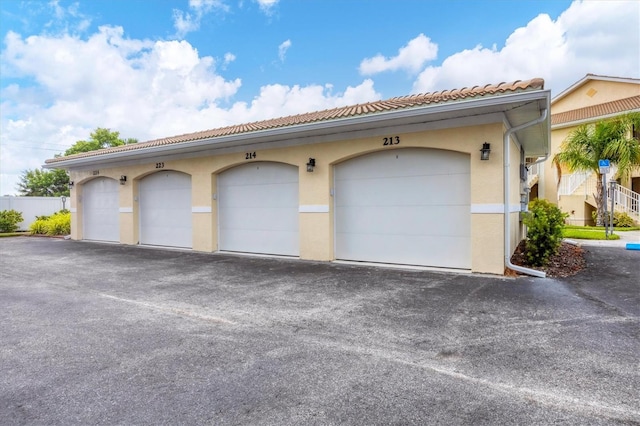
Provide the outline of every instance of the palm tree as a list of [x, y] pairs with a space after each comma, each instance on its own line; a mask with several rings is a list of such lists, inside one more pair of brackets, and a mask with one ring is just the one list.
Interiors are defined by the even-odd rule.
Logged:
[[572, 131], [562, 144], [561, 149], [553, 158], [553, 163], [556, 167], [560, 177], [562, 165], [572, 172], [581, 171], [594, 171], [597, 177], [595, 200], [597, 209], [596, 225], [600, 226], [604, 224], [603, 192], [602, 175], [599, 171], [599, 160], [608, 159], [612, 165], [617, 165], [617, 176], [622, 179], [626, 179], [633, 170], [640, 167], [640, 143], [634, 136], [634, 130], [640, 129], [640, 113], [631, 113], [609, 120], [583, 125]]

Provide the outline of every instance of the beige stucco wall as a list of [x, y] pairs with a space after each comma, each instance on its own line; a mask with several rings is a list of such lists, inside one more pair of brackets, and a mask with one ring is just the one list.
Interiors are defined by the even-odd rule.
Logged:
[[[633, 96], [640, 95], [640, 84], [615, 81], [590, 80], [562, 98], [556, 101], [552, 101], [550, 113], [555, 114], [576, 109], [592, 106]], [[551, 156], [544, 166], [544, 179], [541, 183], [544, 187], [544, 198], [553, 203], [564, 203], [564, 201], [559, 201], [557, 188], [559, 176], [557, 171], [551, 160], [556, 153], [560, 152], [562, 143], [579, 125], [569, 126], [552, 126], [551, 133]], [[577, 210], [572, 203], [563, 207], [565, 211]], [[630, 189], [631, 180], [629, 179], [620, 183]], [[632, 176], [640, 176], [640, 169], [632, 172]], [[569, 170], [563, 168], [562, 175], [571, 174]], [[595, 117], [591, 122], [597, 122], [599, 118]]]
[[[576, 127], [566, 127], [568, 128], [552, 129], [551, 134], [551, 156], [544, 164], [544, 177], [543, 182], [538, 182], [544, 186], [544, 198], [553, 203], [558, 204], [558, 181], [559, 177], [556, 167], [553, 163], [553, 156], [561, 150], [561, 146], [563, 142]], [[571, 172], [565, 169], [562, 172], [563, 175]]]
[[588, 225], [593, 223], [591, 213], [595, 208], [586, 202], [586, 197], [583, 195], [572, 195], [570, 196], [561, 196], [559, 202], [559, 207], [563, 212], [568, 214], [567, 223], [571, 225], [577, 225], [581, 226]]
[[[219, 155], [186, 159], [156, 158], [144, 164], [82, 171], [71, 171], [71, 178], [76, 184], [71, 196], [75, 210], [72, 216], [72, 239], [82, 239], [82, 204], [80, 196], [83, 184], [100, 175], [117, 179], [122, 175], [128, 176], [126, 184], [120, 186], [120, 220], [121, 244], [138, 244], [139, 229], [138, 183], [147, 175], [160, 171], [172, 170], [186, 173], [192, 176], [192, 206], [196, 212], [192, 213], [193, 250], [209, 252], [218, 250], [217, 221], [216, 176], [228, 168], [255, 161], [274, 161], [298, 166], [299, 172], [299, 205], [321, 205], [330, 207], [328, 213], [299, 213], [300, 258], [325, 261], [334, 259], [333, 202], [331, 191], [333, 184], [333, 165], [367, 153], [391, 149], [416, 148], [431, 148], [451, 150], [469, 154], [471, 178], [471, 205], [501, 206], [503, 201], [503, 162], [502, 149], [503, 123], [497, 123], [451, 129], [399, 134], [401, 144], [391, 147], [383, 146], [383, 136], [256, 151], [256, 159], [246, 160], [244, 151]], [[494, 213], [472, 213], [471, 218], [472, 271], [502, 274], [504, 253], [502, 214]], [[519, 149], [513, 142], [511, 154], [512, 175], [511, 204], [519, 204]], [[484, 142], [491, 142], [491, 157], [489, 161], [481, 161], [479, 150]], [[307, 172], [305, 165], [310, 157], [316, 158], [316, 169], [311, 173]], [[517, 213], [512, 216], [515, 229], [519, 227]], [[511, 239], [517, 245], [518, 235], [514, 231]], [[157, 170], [156, 163], [161, 163], [163, 167]]]
[[591, 106], [629, 97], [640, 95], [640, 84], [628, 83], [613, 81], [590, 80], [565, 96], [556, 101], [552, 101], [551, 108], [552, 114], [555, 114], [580, 108]]

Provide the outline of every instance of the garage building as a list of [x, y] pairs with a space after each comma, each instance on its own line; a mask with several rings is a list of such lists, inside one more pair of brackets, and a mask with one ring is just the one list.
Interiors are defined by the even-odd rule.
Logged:
[[235, 252], [286, 256], [325, 261], [337, 260], [445, 268], [449, 270], [503, 274], [516, 245], [524, 236], [519, 213], [527, 204], [526, 165], [547, 158], [549, 151], [549, 95], [540, 79], [521, 81], [408, 96], [210, 130], [47, 160], [45, 167], [69, 170], [71, 182], [72, 239], [183, 248], [209, 252]]

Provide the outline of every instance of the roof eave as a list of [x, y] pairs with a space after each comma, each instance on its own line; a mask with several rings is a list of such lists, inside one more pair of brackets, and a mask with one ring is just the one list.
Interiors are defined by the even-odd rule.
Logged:
[[149, 158], [167, 154], [192, 152], [244, 145], [248, 143], [257, 144], [286, 139], [318, 137], [353, 130], [377, 128], [400, 124], [411, 124], [476, 115], [508, 111], [513, 105], [534, 102], [549, 107], [549, 90], [531, 90], [526, 91], [445, 103], [429, 105], [379, 113], [343, 118], [230, 135], [122, 151], [47, 163], [42, 167], [50, 169], [69, 169], [128, 160]]
[[636, 108], [631, 110], [621, 111], [617, 111], [609, 114], [605, 114], [586, 118], [578, 120], [573, 120], [561, 123], [555, 124], [551, 124], [551, 129], [553, 130], [560, 129], [568, 127], [573, 127], [591, 123], [612, 118], [618, 117], [622, 115], [631, 113], [640, 112], [640, 108]]

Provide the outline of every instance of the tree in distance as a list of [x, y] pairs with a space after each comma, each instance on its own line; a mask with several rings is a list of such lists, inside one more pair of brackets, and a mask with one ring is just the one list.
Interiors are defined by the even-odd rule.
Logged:
[[[25, 196], [48, 196], [53, 197], [66, 196], [70, 196], [69, 183], [69, 177], [66, 171], [62, 169], [44, 170], [42, 169], [24, 170], [17, 185], [20, 195]], [[104, 128], [98, 128], [91, 133], [88, 140], [80, 140], [75, 143], [62, 154], [57, 154], [55, 157], [67, 156], [135, 143], [139, 142], [134, 138], [121, 139], [119, 132]]]

